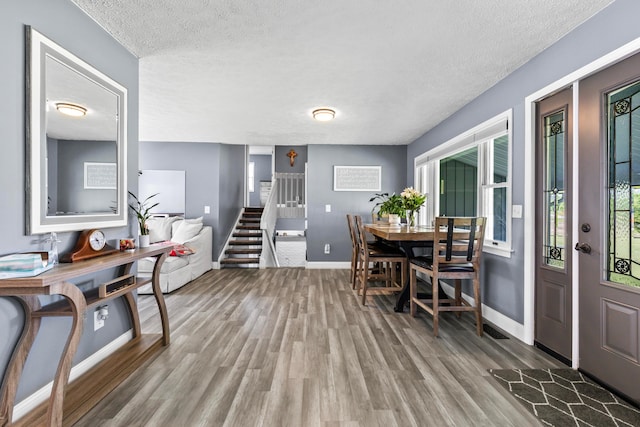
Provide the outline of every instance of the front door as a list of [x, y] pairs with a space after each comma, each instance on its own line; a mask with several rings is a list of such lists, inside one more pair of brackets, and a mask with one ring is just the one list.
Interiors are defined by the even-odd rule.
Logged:
[[579, 339], [580, 369], [591, 375], [634, 400], [640, 403], [640, 55], [636, 55], [580, 82], [579, 95], [579, 233], [575, 256], [579, 256], [580, 324]]
[[570, 154], [572, 150], [572, 89], [568, 88], [537, 103], [536, 163], [538, 168], [536, 187], [536, 276], [535, 305], [535, 342], [537, 346], [552, 352], [566, 363], [570, 363], [572, 350], [572, 273], [571, 220], [572, 216], [571, 203], [571, 187], [572, 165]]

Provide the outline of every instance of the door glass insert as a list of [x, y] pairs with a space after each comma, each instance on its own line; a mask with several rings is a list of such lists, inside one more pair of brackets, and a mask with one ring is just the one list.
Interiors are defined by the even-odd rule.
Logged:
[[608, 259], [607, 280], [634, 287], [640, 287], [640, 82], [636, 82], [607, 95], [608, 152], [609, 156], [609, 176], [608, 180], [609, 196]]
[[565, 250], [565, 234], [566, 230], [565, 207], [565, 141], [566, 129], [565, 110], [550, 114], [544, 117], [544, 159], [543, 166], [544, 170], [543, 199], [544, 229], [543, 234], [543, 263], [551, 267], [564, 268], [566, 255]]

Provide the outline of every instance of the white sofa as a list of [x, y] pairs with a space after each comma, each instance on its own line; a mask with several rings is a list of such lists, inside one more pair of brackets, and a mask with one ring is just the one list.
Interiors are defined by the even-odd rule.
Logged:
[[[150, 234], [150, 242], [156, 242], [170, 240], [188, 247], [194, 251], [192, 255], [178, 256], [168, 256], [161, 267], [159, 282], [162, 293], [168, 293], [180, 288], [212, 268], [212, 227], [202, 225], [202, 218], [185, 220], [179, 217], [168, 217], [166, 218], [153, 218], [148, 223]], [[154, 263], [153, 259], [143, 259], [138, 262], [138, 277], [151, 277]], [[139, 288], [138, 294], [152, 294], [151, 284]]]

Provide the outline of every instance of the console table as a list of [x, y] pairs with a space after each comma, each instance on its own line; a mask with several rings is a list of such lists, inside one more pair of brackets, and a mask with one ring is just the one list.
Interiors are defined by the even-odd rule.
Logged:
[[[15, 424], [59, 426], [74, 423], [101, 399], [127, 377], [130, 373], [153, 353], [170, 343], [170, 334], [167, 310], [158, 280], [161, 266], [172, 248], [172, 244], [159, 244], [130, 252], [121, 252], [71, 264], [61, 264], [46, 272], [34, 277], [7, 279], [0, 280], [0, 296], [16, 297], [23, 307], [25, 314], [25, 325], [10, 359], [0, 389], [0, 426], [13, 425], [12, 420], [15, 397], [25, 362], [38, 332], [41, 318], [60, 316], [71, 317], [72, 323], [56, 372], [49, 400], [20, 420]], [[132, 318], [133, 340], [97, 366], [67, 386], [73, 358], [76, 352], [83, 329], [83, 322], [88, 309], [99, 306], [110, 300], [122, 296]], [[151, 282], [162, 324], [162, 334], [142, 335], [136, 300], [132, 291]], [[110, 268], [119, 268], [120, 283], [116, 280], [84, 293], [69, 280]], [[133, 263], [145, 257], [152, 257], [156, 259], [152, 277], [132, 280], [130, 272]], [[41, 306], [37, 295], [61, 295], [64, 299], [52, 304]], [[83, 385], [71, 390], [76, 383]]]

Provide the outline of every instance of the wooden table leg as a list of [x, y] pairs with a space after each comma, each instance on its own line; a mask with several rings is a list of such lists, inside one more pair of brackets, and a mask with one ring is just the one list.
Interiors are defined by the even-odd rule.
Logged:
[[[129, 311], [130, 317], [132, 323], [133, 333], [133, 338], [141, 337], [141, 326], [139, 314], [137, 305], [137, 301], [131, 292], [124, 294], [124, 301], [126, 306]], [[133, 265], [133, 263], [129, 263], [122, 266], [119, 275], [122, 276], [126, 275], [130, 273]]]
[[152, 285], [153, 293], [157, 303], [160, 314], [163, 333], [163, 345], [168, 346], [170, 343], [170, 333], [169, 320], [164, 297], [160, 288], [159, 278], [160, 276], [160, 269], [168, 254], [165, 252], [158, 256], [155, 263], [152, 275]]
[[63, 418], [63, 404], [65, 388], [68, 382], [73, 359], [77, 350], [83, 329], [83, 322], [86, 311], [86, 301], [82, 292], [74, 284], [63, 282], [52, 286], [49, 293], [61, 295], [66, 298], [70, 305], [72, 313], [72, 324], [69, 333], [54, 379], [47, 416], [48, 425], [53, 426], [61, 426]]
[[34, 296], [15, 297], [15, 299], [21, 303], [24, 313], [24, 327], [15, 347], [8, 364], [3, 381], [0, 388], [0, 418], [2, 427], [11, 424], [13, 416], [13, 409], [15, 402], [15, 398], [22, 372], [27, 358], [39, 329], [41, 321], [39, 317], [32, 317], [32, 313], [40, 308], [40, 304], [38, 298]]

